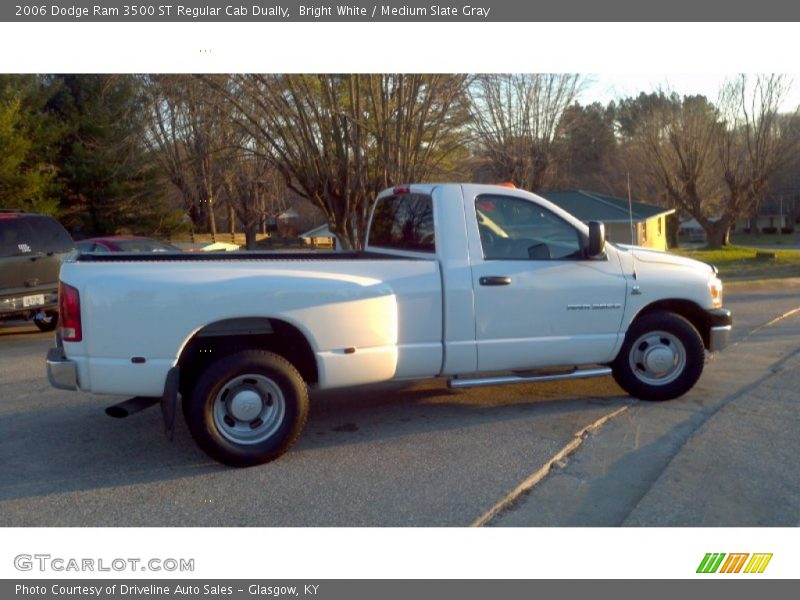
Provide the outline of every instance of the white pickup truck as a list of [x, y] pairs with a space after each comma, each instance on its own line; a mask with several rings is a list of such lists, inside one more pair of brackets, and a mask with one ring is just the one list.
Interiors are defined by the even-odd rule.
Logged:
[[685, 394], [701, 376], [706, 352], [725, 347], [731, 331], [731, 312], [722, 307], [722, 284], [711, 266], [670, 254], [606, 243], [602, 223], [584, 223], [535, 194], [502, 186], [462, 184], [396, 186], [379, 194], [370, 222], [365, 251], [352, 253], [107, 254], [80, 254], [65, 262], [60, 274], [60, 329], [47, 358], [48, 376], [53, 387], [136, 397], [108, 409], [109, 414], [124, 414], [160, 402], [170, 434], [179, 397], [192, 436], [206, 453], [227, 465], [246, 466], [267, 462], [283, 454], [299, 436], [308, 417], [308, 387], [324, 389], [396, 380], [447, 378], [451, 388], [612, 375], [629, 394], [645, 400], [666, 400]]

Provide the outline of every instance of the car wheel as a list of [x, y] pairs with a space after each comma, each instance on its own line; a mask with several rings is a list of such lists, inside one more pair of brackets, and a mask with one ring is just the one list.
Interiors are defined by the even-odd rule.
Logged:
[[45, 311], [43, 315], [34, 317], [34, 323], [39, 330], [43, 332], [49, 332], [56, 329], [58, 322], [58, 313], [54, 311]]
[[684, 394], [695, 385], [703, 370], [705, 355], [702, 339], [692, 324], [681, 316], [668, 312], [655, 312], [643, 315], [636, 319], [627, 333], [622, 347], [612, 366], [613, 377], [622, 388], [631, 395], [643, 400], [661, 401], [673, 399]]
[[309, 404], [307, 388], [300, 374], [285, 358], [271, 352], [256, 350], [246, 350], [225, 357], [210, 365], [202, 374], [194, 387], [185, 413], [189, 430], [201, 449], [214, 459], [233, 467], [245, 467], [269, 462], [284, 454], [298, 438], [306, 423]]

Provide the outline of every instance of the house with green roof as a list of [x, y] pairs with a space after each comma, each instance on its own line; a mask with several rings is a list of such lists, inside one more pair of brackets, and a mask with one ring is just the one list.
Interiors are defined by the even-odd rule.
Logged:
[[611, 241], [624, 244], [633, 244], [660, 250], [667, 250], [666, 217], [676, 210], [634, 201], [629, 204], [628, 200], [599, 193], [580, 190], [570, 190], [568, 191], [557, 191], [537, 192], [538, 195], [550, 201], [585, 222], [598, 221], [605, 223], [607, 238]]

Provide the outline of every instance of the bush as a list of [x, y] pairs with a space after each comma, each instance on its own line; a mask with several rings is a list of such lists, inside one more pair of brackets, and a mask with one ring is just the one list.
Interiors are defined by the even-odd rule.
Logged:
[[776, 234], [777, 232], [777, 228], [775, 227], [765, 227], [760, 231], [764, 234]]
[[781, 233], [784, 234], [793, 234], [795, 230], [793, 227], [784, 227], [781, 229]]

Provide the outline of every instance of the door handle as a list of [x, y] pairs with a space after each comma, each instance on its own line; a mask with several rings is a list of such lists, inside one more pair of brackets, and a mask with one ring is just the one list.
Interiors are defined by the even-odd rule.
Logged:
[[485, 286], [503, 286], [511, 284], [511, 278], [508, 276], [484, 276], [479, 278], [480, 285]]

